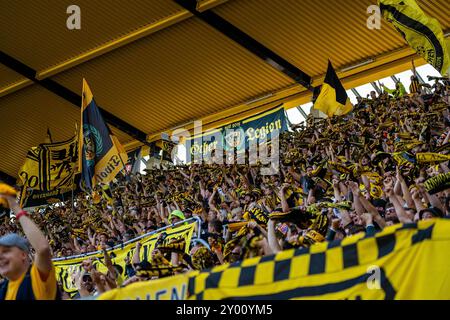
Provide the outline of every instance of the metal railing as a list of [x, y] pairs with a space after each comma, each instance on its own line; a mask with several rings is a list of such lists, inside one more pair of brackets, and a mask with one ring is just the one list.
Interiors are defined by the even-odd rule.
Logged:
[[[200, 239], [201, 231], [201, 219], [198, 217], [191, 217], [191, 218], [177, 222], [159, 229], [155, 230], [122, 243], [115, 246], [107, 249], [107, 251], [112, 251], [116, 249], [122, 248], [127, 245], [154, 234], [160, 233], [160, 232], [169, 228], [172, 228], [176, 226], [184, 224], [191, 221], [196, 221], [193, 223], [197, 223], [197, 233], [196, 238], [191, 239], [191, 242], [199, 242], [205, 245], [209, 248], [208, 244], [204, 240]], [[55, 258], [51, 260], [55, 262], [69, 260], [79, 258], [92, 256], [97, 254], [102, 253], [102, 250], [97, 250], [97, 251], [76, 255], [65, 257]]]

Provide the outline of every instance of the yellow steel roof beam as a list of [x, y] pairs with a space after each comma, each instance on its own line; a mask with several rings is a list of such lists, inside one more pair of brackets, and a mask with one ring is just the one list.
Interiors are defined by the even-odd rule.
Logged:
[[22, 79], [7, 86], [2, 88], [0, 88], [0, 97], [21, 89], [24, 88], [33, 83], [34, 82], [26, 78], [22, 78]]

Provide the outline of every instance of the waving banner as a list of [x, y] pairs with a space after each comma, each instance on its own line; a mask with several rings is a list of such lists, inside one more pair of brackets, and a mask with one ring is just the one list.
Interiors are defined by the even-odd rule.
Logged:
[[[156, 243], [159, 237], [163, 233], [167, 234], [162, 244], [164, 245], [175, 239], [182, 238], [189, 244], [191, 240], [194, 231], [195, 223], [192, 223], [172, 229], [168, 229], [157, 232], [139, 240], [131, 242], [122, 247], [114, 249], [108, 252], [111, 257], [113, 265], [120, 266], [121, 271], [121, 276], [125, 278], [125, 269], [126, 271], [125, 261], [127, 258], [131, 261], [135, 251], [136, 243], [139, 241], [142, 245], [140, 252], [141, 261], [144, 260], [151, 261], [151, 253], [155, 248]], [[77, 288], [73, 282], [72, 275], [76, 272], [81, 270], [81, 264], [83, 260], [90, 258], [94, 259], [93, 266], [101, 272], [106, 273], [107, 269], [104, 263], [104, 255], [100, 252], [71, 259], [63, 260], [54, 259], [57, 280], [61, 282], [64, 290], [71, 295], [73, 295], [77, 292]], [[188, 251], [190, 246], [186, 245], [186, 254]]]
[[45, 191], [49, 191], [64, 187], [71, 186], [74, 176], [74, 168], [78, 157], [77, 144], [77, 137], [76, 136], [66, 141], [55, 143], [47, 143], [41, 144], [37, 147], [33, 147], [28, 151], [25, 162], [19, 173], [20, 178], [26, 187], [36, 190]]
[[92, 189], [97, 183], [108, 184], [123, 169], [128, 160], [128, 156], [123, 147], [115, 136], [111, 132], [109, 128], [106, 124], [95, 101], [92, 93], [85, 79], [83, 81], [81, 120], [79, 154], [79, 166], [81, 169], [83, 181], [87, 188]]
[[274, 133], [278, 134], [287, 130], [287, 124], [285, 111], [283, 106], [281, 105], [259, 114], [227, 125], [216, 129], [210, 130], [186, 140], [186, 159], [187, 163], [196, 162], [203, 160], [208, 160], [214, 155], [213, 152], [224, 152], [221, 150], [230, 151], [235, 149], [237, 154], [242, 153], [249, 149], [250, 144], [260, 141], [269, 141]]
[[[172, 276], [172, 277], [149, 281], [134, 283], [123, 288], [109, 291], [103, 294], [98, 297], [99, 300], [187, 300], [188, 277], [185, 275]], [[198, 274], [198, 271], [191, 271], [192, 275]]]
[[[379, 300], [406, 299], [450, 299], [450, 260], [447, 254], [450, 250], [450, 219], [435, 219], [406, 224], [400, 224], [388, 227], [381, 232], [369, 237], [362, 233], [337, 241], [316, 244], [307, 249], [294, 249], [283, 251], [275, 255], [248, 259], [232, 264], [227, 264], [200, 272], [193, 272], [183, 275], [135, 284], [106, 293], [98, 299], [178, 299], [183, 298], [201, 300], [233, 299], [237, 300], [312, 299], [375, 299]], [[186, 296], [184, 289], [187, 284]]]
[[78, 154], [78, 145], [77, 136], [66, 141], [54, 143], [44, 143], [30, 149], [27, 154], [25, 162], [18, 173], [23, 185], [21, 196], [21, 206], [24, 207], [38, 206], [61, 201], [68, 198], [73, 188], [76, 189], [75, 182], [75, 170]]
[[443, 75], [449, 74], [450, 70], [450, 41], [446, 40], [440, 24], [435, 18], [429, 17], [425, 14], [415, 0], [378, 0], [383, 17], [392, 24], [410, 46], [421, 56], [438, 71]]
[[72, 193], [77, 194], [82, 191], [81, 190], [78, 185], [80, 176], [76, 175], [73, 180], [73, 184], [65, 187], [61, 187], [51, 191], [40, 191], [32, 189], [23, 194], [24, 197], [23, 202], [21, 198], [22, 207], [32, 207], [43, 206], [66, 201], [72, 198]]

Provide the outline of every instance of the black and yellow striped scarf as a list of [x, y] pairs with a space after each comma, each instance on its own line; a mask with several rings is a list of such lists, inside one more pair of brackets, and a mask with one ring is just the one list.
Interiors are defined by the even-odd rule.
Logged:
[[450, 188], [450, 172], [446, 173], [443, 173], [433, 177], [425, 181], [424, 186], [427, 192], [431, 193], [429, 194], [434, 194], [445, 190], [449, 188]]

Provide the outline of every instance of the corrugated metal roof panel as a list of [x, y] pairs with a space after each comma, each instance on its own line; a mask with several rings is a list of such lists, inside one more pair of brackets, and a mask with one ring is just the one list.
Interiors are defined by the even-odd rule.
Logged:
[[99, 105], [145, 132], [152, 133], [190, 121], [248, 100], [269, 91], [277, 90], [290, 85], [294, 82], [218, 32], [196, 19], [190, 19], [115, 51], [51, 78], [76, 92], [80, 92], [82, 76], [86, 78]]
[[[124, 1], [80, 0], [76, 1], [68, 0], [50, 0], [40, 1], [16, 0], [14, 1], [0, 1], [0, 10], [2, 17], [0, 21], [1, 39], [1, 50], [39, 71], [96, 47], [144, 26], [183, 10], [172, 0], [142, 0]], [[66, 21], [69, 16], [66, 11], [69, 6], [74, 4], [79, 5], [81, 12], [81, 30], [69, 30], [66, 25]]]
[[[46, 137], [47, 127], [51, 132], [54, 141], [62, 141], [70, 138], [75, 132], [75, 123], [80, 123], [80, 109], [74, 106], [43, 88], [35, 85], [23, 89], [20, 91], [1, 98], [0, 115], [1, 122], [0, 139], [0, 149], [2, 155], [0, 159], [0, 170], [5, 172], [16, 178], [19, 169], [25, 159], [28, 149], [43, 142]], [[113, 133], [117, 135], [120, 141], [125, 142], [132, 140], [129, 136], [113, 128], [112, 129]]]

